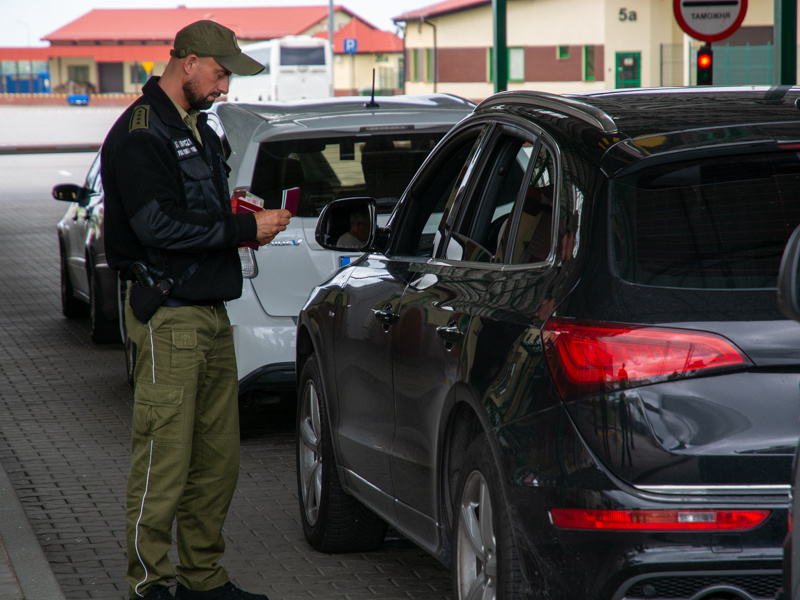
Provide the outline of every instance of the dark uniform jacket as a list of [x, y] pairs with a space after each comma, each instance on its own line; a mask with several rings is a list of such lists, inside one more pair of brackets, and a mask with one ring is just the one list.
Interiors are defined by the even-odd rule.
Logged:
[[[240, 297], [242, 289], [242, 278], [237, 246], [244, 241], [253, 241], [256, 237], [256, 223], [252, 214], [232, 214], [227, 180], [228, 168], [219, 138], [207, 124], [205, 112], [199, 115], [197, 125], [203, 144], [199, 144], [168, 96], [158, 85], [158, 77], [152, 77], [143, 87], [143, 95], [124, 112], [111, 129], [102, 147], [101, 169], [104, 192], [104, 242], [109, 265], [120, 272], [125, 279], [134, 279], [129, 269], [134, 262], [144, 262], [156, 282], [168, 277], [177, 282], [170, 295], [176, 298], [197, 302], [228, 300]], [[183, 278], [188, 269], [191, 276]]]

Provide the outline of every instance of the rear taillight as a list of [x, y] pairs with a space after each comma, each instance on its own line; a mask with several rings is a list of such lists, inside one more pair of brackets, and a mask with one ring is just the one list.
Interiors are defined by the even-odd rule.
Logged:
[[247, 247], [239, 247], [238, 250], [242, 272], [242, 276], [245, 278], [255, 278], [258, 274], [258, 269], [253, 248]]
[[658, 327], [613, 325], [590, 323], [557, 318], [553, 318], [545, 324], [542, 332], [547, 359], [559, 391], [564, 398], [609, 392], [620, 389], [716, 372], [746, 368], [752, 364], [745, 354], [727, 339], [711, 333]]
[[752, 529], [763, 523], [770, 514], [770, 510], [599, 510], [577, 509], [550, 509], [552, 523], [557, 527], [564, 529], [630, 531], [732, 531]]

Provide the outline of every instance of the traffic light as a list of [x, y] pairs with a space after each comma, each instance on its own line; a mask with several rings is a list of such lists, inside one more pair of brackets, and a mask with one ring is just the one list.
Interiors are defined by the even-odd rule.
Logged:
[[697, 85], [700, 86], [713, 84], [713, 53], [710, 44], [706, 44], [698, 50], [697, 57]]

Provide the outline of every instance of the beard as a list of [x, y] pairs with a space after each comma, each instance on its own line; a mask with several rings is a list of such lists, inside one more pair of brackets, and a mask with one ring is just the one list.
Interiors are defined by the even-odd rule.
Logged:
[[192, 79], [183, 84], [183, 90], [191, 109], [198, 110], [205, 110], [211, 107], [216, 99], [216, 94], [205, 94], [199, 90], [199, 86], [197, 82], [197, 78]]

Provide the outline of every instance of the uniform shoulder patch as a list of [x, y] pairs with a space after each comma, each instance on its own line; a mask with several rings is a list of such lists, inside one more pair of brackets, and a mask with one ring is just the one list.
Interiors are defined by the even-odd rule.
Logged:
[[132, 114], [129, 126], [129, 132], [140, 129], [149, 129], [149, 117], [150, 105], [140, 105], [135, 108]]

